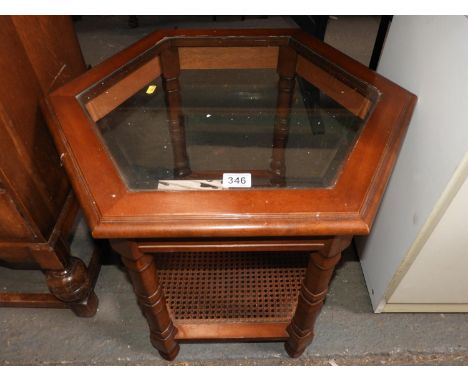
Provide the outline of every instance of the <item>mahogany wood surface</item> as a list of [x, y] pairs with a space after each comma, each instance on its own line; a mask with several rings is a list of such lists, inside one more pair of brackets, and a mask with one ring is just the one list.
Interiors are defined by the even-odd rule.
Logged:
[[[11, 18], [16, 30], [34, 71], [41, 88], [45, 94], [74, 78], [79, 74], [85, 71], [85, 64], [73, 24], [69, 17], [57, 16], [58, 17], [44, 16], [15, 16]], [[44, 44], [47, 48], [48, 54], [44, 54]]]
[[20, 215], [27, 217], [29, 227], [32, 237], [32, 241], [42, 241], [50, 235], [70, 188], [64, 171], [61, 166], [49, 132], [38, 109], [38, 102], [44, 93], [35, 75], [25, 49], [22, 44], [11, 18], [4, 16], [2, 20], [0, 32], [0, 74], [0, 83], [2, 90], [0, 104], [0, 172], [2, 187], [12, 199]]
[[155, 57], [144, 64], [136, 70], [132, 72], [126, 77], [119, 82], [110, 87], [103, 93], [87, 102], [85, 106], [94, 122], [102, 118], [130, 97], [137, 91], [150, 82], [160, 76], [161, 70], [159, 57]]
[[[98, 301], [96, 295], [92, 291], [86, 298], [86, 299], [77, 303], [68, 303], [57, 298], [54, 294], [48, 293], [24, 293], [4, 292], [0, 294], [0, 307], [12, 307], [16, 308], [20, 307], [43, 308], [68, 308], [73, 310], [78, 316], [85, 317], [89, 317], [94, 315], [96, 311]], [[90, 262], [87, 267], [88, 269], [88, 276], [91, 284], [91, 288], [93, 290], [98, 277], [101, 265], [101, 255], [99, 247], [96, 247], [91, 258]]]
[[112, 246], [115, 251], [121, 254], [123, 262], [129, 272], [139, 303], [148, 322], [150, 329], [150, 338], [153, 345], [159, 352], [164, 359], [171, 360], [175, 358], [180, 350], [179, 346], [175, 340], [177, 330], [174, 325], [167, 309], [163, 291], [157, 276], [153, 256], [145, 254], [139, 249], [137, 243], [129, 241], [113, 241]]
[[79, 207], [70, 191], [70, 185], [39, 106], [41, 100], [48, 93], [83, 72], [85, 66], [71, 20], [67, 17], [57, 16], [1, 16], [0, 21], [0, 108], [0, 262], [13, 268], [32, 267], [38, 268], [45, 272], [47, 285], [55, 296], [7, 294], [2, 294], [0, 305], [7, 302], [9, 306], [33, 306], [35, 297], [38, 306], [60, 305], [59, 300], [79, 315], [88, 316], [96, 313], [97, 299], [92, 291], [90, 274], [82, 262], [72, 257], [68, 247], [68, 239]]
[[191, 173], [189, 161], [186, 149], [185, 133], [184, 118], [182, 110], [182, 103], [181, 99], [179, 78], [180, 72], [180, 65], [178, 48], [170, 47], [161, 52], [161, 65], [162, 67], [164, 88], [168, 107], [169, 131], [173, 150], [174, 164], [174, 176], [177, 178], [185, 177]]
[[189, 251], [200, 252], [219, 252], [260, 251], [264, 252], [271, 251], [280, 251], [284, 252], [297, 251], [311, 251], [320, 250], [324, 245], [323, 241], [319, 240], [304, 240], [304, 238], [279, 238], [273, 241], [259, 238], [255, 238], [233, 241], [231, 237], [223, 240], [203, 240], [195, 241], [187, 240], [171, 241], [154, 239], [150, 241], [142, 240], [137, 241], [139, 249], [147, 253], [167, 252], [185, 252]]
[[367, 99], [357, 91], [351, 87], [343, 86], [343, 82], [339, 81], [332, 75], [301, 56], [299, 56], [297, 62], [297, 73], [306, 80], [320, 89], [326, 94], [333, 99], [344, 106], [348, 110], [362, 119], [366, 117], [372, 105], [369, 99]]
[[313, 339], [315, 321], [320, 311], [327, 293], [329, 283], [336, 265], [340, 259], [342, 251], [348, 247], [351, 242], [352, 237], [337, 237], [327, 240], [325, 246], [322, 250], [311, 253], [308, 267], [305, 278], [300, 293], [297, 308], [292, 320], [287, 329], [289, 337], [285, 345], [286, 350], [290, 356], [295, 358], [301, 355]]
[[273, 176], [272, 182], [276, 185], [280, 186], [285, 184], [284, 179], [286, 171], [285, 164], [285, 150], [288, 138], [289, 130], [289, 119], [294, 88], [297, 62], [297, 54], [295, 50], [288, 46], [280, 46], [277, 63], [277, 71], [279, 76], [278, 87], [277, 107], [276, 112], [274, 130], [272, 158], [270, 163]]
[[60, 300], [53, 295], [49, 293], [15, 293], [11, 292], [9, 293], [0, 293], [0, 307], [21, 307], [44, 308], [69, 308], [69, 305]]
[[[69, 177], [82, 206], [94, 237], [111, 239], [111, 245], [121, 256], [128, 270], [138, 299], [149, 325], [151, 342], [165, 359], [173, 359], [179, 351], [178, 340], [201, 339], [286, 339], [286, 351], [293, 357], [300, 356], [312, 340], [314, 324], [324, 300], [333, 271], [342, 250], [348, 246], [353, 235], [368, 234], [397, 156], [416, 101], [414, 95], [331, 47], [298, 30], [175, 30], [155, 32], [51, 93], [44, 105], [49, 126]], [[295, 75], [300, 75], [366, 123], [332, 187], [293, 189], [274, 187], [264, 189], [209, 191], [133, 191], [126, 186], [92, 123], [128, 97], [131, 91], [123, 88], [122, 83], [142, 84], [156, 73], [140, 75], [147, 64], [158, 57], [165, 87], [176, 177], [189, 177], [191, 171], [185, 145], [185, 135], [178, 76], [181, 68], [276, 68], [279, 75], [278, 96], [271, 168], [279, 187], [284, 173], [284, 162], [281, 151], [287, 141], [289, 108]], [[296, 251], [308, 251], [309, 260], [295, 312], [287, 322], [231, 322], [177, 321], [167, 305], [155, 260], [160, 253], [176, 256], [180, 253], [246, 253], [281, 252], [286, 257]], [[116, 89], [116, 101], [106, 101], [102, 94], [105, 89], [111, 92]], [[105, 105], [102, 112], [91, 111], [93, 105]]]
[[278, 59], [278, 47], [272, 46], [265, 47], [182, 47], [178, 48], [180, 59], [180, 69], [242, 69], [247, 68], [252, 69], [257, 68], [261, 69], [266, 68], [276, 68]]
[[177, 333], [174, 338], [179, 341], [188, 341], [192, 340], [203, 341], [229, 340], [244, 341], [250, 341], [254, 340], [261, 341], [284, 341], [288, 339], [288, 335], [286, 330], [288, 323], [224, 323], [220, 324], [212, 323], [203, 324], [203, 323], [190, 324], [184, 323], [177, 323]]

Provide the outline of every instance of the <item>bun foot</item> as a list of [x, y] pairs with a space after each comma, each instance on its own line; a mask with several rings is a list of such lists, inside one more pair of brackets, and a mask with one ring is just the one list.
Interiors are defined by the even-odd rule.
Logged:
[[92, 289], [91, 282], [88, 276], [87, 269], [83, 261], [75, 257], [71, 257], [68, 265], [63, 270], [55, 271], [47, 271], [46, 274], [48, 287], [52, 294], [62, 301], [68, 303], [79, 303], [83, 300], [87, 299], [91, 289]]

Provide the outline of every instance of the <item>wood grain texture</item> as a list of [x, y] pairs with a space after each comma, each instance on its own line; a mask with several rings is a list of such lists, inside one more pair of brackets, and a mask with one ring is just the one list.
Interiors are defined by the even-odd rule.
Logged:
[[308, 267], [304, 281], [301, 290], [296, 310], [287, 330], [289, 337], [285, 345], [286, 350], [290, 356], [294, 358], [299, 357], [313, 340], [315, 321], [319, 314], [328, 291], [328, 287], [335, 267], [341, 257], [341, 253], [351, 242], [352, 237], [336, 237], [327, 241], [325, 248], [319, 251], [311, 253]]
[[288, 46], [281, 46], [279, 50], [277, 65], [277, 72], [279, 77], [278, 82], [278, 90], [276, 110], [272, 148], [272, 156], [270, 164], [272, 175], [272, 184], [276, 186], [285, 186], [286, 162], [285, 154], [289, 131], [289, 122], [296, 78], [297, 54], [295, 50]]
[[[1, 16], [0, 21], [0, 81], [0, 183], [0, 262], [14, 268], [37, 267], [54, 280], [48, 283], [56, 298], [66, 300], [68, 308], [75, 309], [72, 305], [79, 304], [75, 311], [78, 315], [89, 316], [96, 312], [97, 299], [91, 289], [86, 267], [71, 258], [67, 242], [78, 208], [71, 193], [68, 180], [39, 106], [40, 102], [48, 92], [83, 72], [85, 68], [78, 42], [70, 18], [63, 16], [52, 17], [44, 16]], [[37, 307], [54, 305], [54, 296], [13, 294], [1, 296], [9, 300], [9, 306], [32, 306], [36, 297]]]
[[188, 240], [169, 241], [165, 240], [142, 240], [138, 241], [138, 245], [139, 249], [147, 253], [156, 253], [161, 252], [165, 253], [172, 252], [218, 252], [261, 251], [263, 252], [279, 250], [283, 252], [300, 251], [311, 251], [321, 249], [324, 245], [323, 241], [318, 239], [296, 238], [276, 238], [267, 240], [258, 238], [251, 238], [251, 240], [234, 240], [227, 238], [219, 240], [200, 240], [196, 241]]
[[180, 70], [180, 61], [178, 48], [170, 47], [161, 52], [161, 62], [163, 73], [163, 80], [165, 95], [167, 106], [168, 126], [173, 154], [174, 166], [174, 176], [176, 179], [185, 177], [191, 173], [190, 165], [186, 147], [185, 120], [182, 109], [181, 89], [179, 80]]
[[14, 201], [20, 214], [28, 220], [36, 240], [44, 240], [50, 233], [68, 192], [68, 183], [64, 172], [59, 164], [59, 160], [48, 130], [38, 109], [38, 103], [43, 94], [21, 41], [10, 18], [3, 16], [0, 31], [0, 52], [4, 52], [0, 57], [0, 72], [9, 74], [5, 76], [0, 76], [0, 85], [3, 90], [0, 95], [0, 178], [4, 188]]
[[276, 68], [278, 57], [278, 47], [271, 46], [267, 47], [236, 47], [232, 48], [224, 47], [183, 47], [179, 48], [180, 60], [180, 67], [182, 70], [187, 69], [245, 69]]
[[124, 102], [138, 91], [151, 82], [156, 80], [160, 76], [161, 70], [159, 57], [154, 57], [133, 72], [132, 72], [118, 82], [106, 89], [107, 90], [84, 104], [93, 121], [97, 121], [105, 116], [114, 109]]
[[[12, 307], [16, 308], [20, 307], [25, 308], [51, 308], [72, 309], [79, 317], [91, 317], [96, 313], [98, 300], [93, 291], [83, 300], [79, 301], [76, 303], [68, 303], [59, 299], [51, 293], [25, 293], [5, 292], [0, 294], [0, 307]], [[101, 254], [98, 248], [96, 248], [88, 265], [88, 277], [93, 288], [97, 280], [100, 269], [100, 258]]]
[[70, 308], [67, 304], [61, 301], [51, 294], [47, 293], [0, 293], [0, 307], [20, 307], [43, 308]]
[[5, 190], [0, 189], [0, 210], [2, 214], [2, 219], [0, 219], [0, 241], [6, 241], [13, 242], [27, 240], [34, 240], [34, 235], [30, 228], [26, 223], [17, 209], [13, 199], [11, 197]]
[[14, 25], [36, 77], [44, 94], [49, 92], [69, 81], [85, 71], [85, 64], [71, 18], [67, 16], [12, 16], [11, 19]]
[[175, 337], [178, 341], [196, 340], [199, 341], [216, 341], [223, 340], [250, 341], [254, 340], [263, 341], [285, 341], [288, 337], [286, 330], [288, 323], [242, 323], [234, 323], [208, 324], [200, 323], [194, 324], [180, 323], [176, 323], [178, 331]]
[[326, 71], [315, 65], [301, 56], [299, 56], [297, 66], [297, 74], [312, 84], [319, 89], [325, 94], [340, 104], [355, 115], [362, 119], [366, 117], [372, 105], [372, 102], [354, 89], [350, 87]]
[[175, 339], [177, 331], [168, 312], [162, 288], [157, 275], [154, 260], [151, 255], [147, 255], [140, 251], [136, 243], [129, 241], [112, 241], [111, 244], [114, 250], [122, 256], [122, 260], [127, 269], [140, 305], [147, 320], [150, 330], [150, 338], [153, 345], [159, 352], [164, 359], [173, 360], [177, 355], [180, 349]]

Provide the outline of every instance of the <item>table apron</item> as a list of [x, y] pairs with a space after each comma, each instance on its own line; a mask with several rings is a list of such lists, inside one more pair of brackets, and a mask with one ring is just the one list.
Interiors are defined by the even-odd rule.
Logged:
[[283, 252], [294, 251], [306, 252], [313, 251], [317, 251], [323, 249], [325, 245], [325, 240], [268, 240], [258, 239], [260, 240], [239, 240], [231, 241], [227, 240], [205, 241], [139, 241], [138, 246], [139, 250], [146, 253], [179, 252], [242, 252], [246, 251], [257, 252], [275, 252], [279, 251]]

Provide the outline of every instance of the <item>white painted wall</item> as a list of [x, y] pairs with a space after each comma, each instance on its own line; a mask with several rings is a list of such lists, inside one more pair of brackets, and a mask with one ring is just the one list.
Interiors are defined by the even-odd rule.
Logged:
[[418, 102], [404, 143], [372, 230], [370, 237], [357, 240], [362, 267], [374, 309], [378, 310], [384, 299], [389, 283], [430, 214], [468, 148], [468, 19], [463, 16], [396, 16], [393, 20], [386, 41], [378, 69], [379, 73], [414, 93], [418, 96]]

